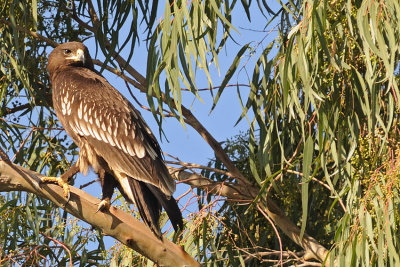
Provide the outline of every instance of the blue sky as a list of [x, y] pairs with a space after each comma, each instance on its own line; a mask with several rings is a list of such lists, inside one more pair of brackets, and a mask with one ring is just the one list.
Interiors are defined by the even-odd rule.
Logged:
[[[205, 91], [200, 93], [204, 103], [199, 102], [190, 92], [182, 92], [183, 98], [182, 103], [193, 112], [198, 119], [211, 133], [219, 141], [223, 141], [237, 134], [242, 130], [248, 130], [248, 123], [244, 120], [235, 127], [234, 125], [242, 112], [235, 87], [230, 87], [225, 89], [215, 110], [210, 115], [210, 110], [213, 102], [209, 92]], [[262, 32], [267, 21], [261, 14], [257, 6], [253, 3], [252, 12], [252, 23], [248, 21], [244, 12], [239, 3], [236, 9], [237, 15], [233, 14], [233, 24], [239, 32], [232, 31], [231, 33], [237, 44], [229, 40], [227, 47], [221, 51], [219, 58], [221, 76], [214, 65], [209, 66], [214, 85], [218, 87], [237, 53], [243, 45], [251, 41], [253, 46], [258, 42], [264, 39], [267, 33]], [[166, 118], [163, 124], [163, 129], [169, 142], [163, 138], [161, 145], [163, 151], [178, 157], [183, 161], [203, 164], [207, 163], [209, 159], [214, 157], [213, 152], [203, 138], [189, 126], [185, 130], [175, 118]], [[109, 82], [130, 100], [140, 111], [158, 139], [158, 125], [150, 112], [140, 109], [130, 96], [122, 79], [104, 70], [103, 74]], [[147, 50], [144, 41], [137, 46], [130, 64], [144, 76], [146, 72]], [[274, 37], [273, 32], [264, 41], [252, 57], [242, 59], [242, 63], [246, 63], [246, 67], [251, 73], [255, 63], [264, 45], [268, 44]], [[245, 69], [238, 69], [229, 84], [241, 83], [248, 84], [248, 80]], [[198, 88], [208, 88], [208, 82], [199, 71], [196, 78]], [[148, 106], [145, 95], [136, 90], [132, 90], [142, 104]], [[89, 40], [85, 42], [90, 51], [95, 51], [93, 40]], [[248, 87], [240, 87], [242, 96], [246, 97], [249, 91]], [[126, 50], [120, 55], [126, 58], [128, 50]], [[99, 53], [96, 58], [100, 60], [105, 58]], [[119, 35], [124, 36], [127, 32], [121, 31]], [[143, 39], [147, 36], [143, 35], [139, 37]], [[92, 57], [96, 57], [93, 52]]]
[[[210, 72], [215, 86], [219, 85], [239, 50], [250, 41], [252, 47], [259, 46], [251, 57], [247, 52], [242, 59], [241, 64], [229, 84], [241, 83], [248, 84], [246, 69], [251, 73], [261, 52], [276, 36], [275, 32], [267, 33], [272, 28], [264, 29], [267, 19], [263, 17], [257, 5], [253, 4], [251, 9], [253, 22], [249, 22], [242, 8], [238, 6], [233, 14], [233, 25], [240, 32], [232, 31], [231, 33], [237, 43], [229, 40], [225, 49], [221, 50], [219, 58], [220, 73], [214, 65], [210, 65]], [[228, 87], [224, 91], [215, 109], [210, 113], [213, 101], [209, 92], [204, 91], [199, 94], [205, 103], [200, 102], [190, 92], [182, 92], [182, 102], [197, 118], [214, 137], [220, 142], [236, 135], [241, 131], [248, 131], [248, 122], [244, 119], [236, 126], [234, 126], [242, 111], [237, 94], [237, 87]], [[163, 124], [163, 130], [168, 140], [162, 138], [160, 144], [163, 151], [176, 157], [185, 162], [207, 165], [208, 161], [214, 157], [213, 151], [200, 135], [188, 125], [185, 129], [175, 118], [166, 118]], [[112, 85], [116, 88], [137, 107], [159, 141], [158, 126], [152, 114], [138, 107], [129, 94], [124, 81], [115, 75], [104, 70], [103, 74]], [[130, 64], [144, 76], [146, 72], [147, 52], [146, 45], [142, 41], [136, 48]], [[101, 197], [101, 189], [99, 183], [95, 183], [83, 189], [96, 197]], [[87, 177], [79, 174], [74, 185], [78, 186], [86, 183], [96, 176], [90, 172]], [[208, 88], [208, 82], [200, 73], [196, 78], [197, 88]], [[143, 105], [148, 106], [146, 96], [131, 86], [136, 97]], [[176, 197], [188, 190], [188, 186], [180, 183], [174, 196]], [[90, 39], [84, 42], [89, 47], [89, 51], [95, 51], [94, 40]], [[240, 87], [241, 95], [245, 100], [250, 90], [246, 87]], [[92, 52], [92, 57], [104, 61], [104, 56], [100, 53], [96, 54]], [[114, 244], [112, 237], [106, 237], [106, 245], [110, 246]], [[182, 199], [179, 204], [181, 208], [188, 199]], [[122, 51], [121, 56], [127, 58], [128, 51]], [[198, 206], [195, 205], [188, 210], [195, 212]], [[124, 36], [128, 33], [121, 30], [119, 35]], [[143, 39], [147, 36], [143, 35], [139, 37]], [[162, 16], [161, 12], [158, 17]]]
[[[232, 35], [237, 43], [229, 40], [226, 48], [221, 51], [219, 58], [221, 76], [213, 64], [210, 68], [214, 87], [219, 85], [239, 50], [247, 43], [251, 41], [253, 47], [259, 46], [252, 56], [244, 56], [241, 64], [229, 84], [239, 83], [248, 84], [248, 79], [245, 66], [250, 74], [261, 52], [276, 36], [275, 32], [268, 33], [271, 28], [263, 29], [268, 20], [264, 17], [254, 3], [251, 9], [253, 22], [249, 22], [242, 8], [238, 6], [233, 16], [233, 24], [239, 32], [232, 31]], [[242, 111], [237, 94], [237, 87], [230, 87], [225, 89], [214, 111], [210, 115], [210, 111], [213, 102], [210, 93], [206, 91], [199, 93], [205, 103], [200, 102], [190, 92], [182, 92], [183, 96], [182, 102], [210, 132], [218, 141], [223, 141], [249, 128], [247, 122], [244, 118], [236, 127], [235, 124]], [[161, 146], [163, 151], [176, 157], [185, 162], [207, 165], [208, 161], [214, 157], [213, 151], [200, 135], [188, 125], [185, 129], [175, 118], [166, 118], [163, 124], [163, 130], [168, 140], [162, 138]], [[104, 70], [103, 74], [113, 86], [129, 99], [140, 112], [159, 141], [158, 126], [153, 116], [150, 112], [140, 109], [130, 96], [122, 79]], [[144, 42], [137, 45], [130, 64], [144, 76], [146, 72], [147, 50]], [[97, 183], [83, 189], [96, 197], [101, 197], [101, 186]], [[201, 75], [196, 76], [198, 88], [208, 88], [207, 79]], [[143, 104], [148, 106], [145, 95], [132, 87], [135, 97]], [[180, 183], [174, 196], [176, 197], [187, 191], [189, 187]], [[80, 177], [76, 180], [78, 184], [83, 184], [92, 179], [93, 174], [89, 174], [90, 179]], [[240, 87], [241, 95], [246, 99], [249, 91], [248, 87]], [[95, 51], [93, 39], [85, 42], [90, 51]], [[114, 245], [114, 240], [106, 236], [106, 246]], [[92, 56], [102, 61], [105, 57], [99, 54], [95, 56], [93, 52]], [[179, 204], [181, 208], [186, 203], [187, 199], [181, 199]], [[188, 209], [194, 213], [197, 209], [197, 204]], [[121, 53], [121, 57], [127, 57], [127, 50], [125, 54]], [[128, 33], [120, 31], [121, 37]], [[143, 35], [142, 40], [147, 36]]]
[[[261, 13], [257, 4], [253, 3], [251, 8], [252, 22], [249, 21], [239, 1], [232, 16], [233, 20], [232, 24], [238, 31], [230, 32], [236, 41], [228, 40], [226, 47], [221, 51], [219, 57], [220, 71], [213, 65], [209, 66], [214, 86], [218, 86], [221, 82], [239, 50], [246, 44], [251, 42], [251, 47], [256, 48], [251, 55], [247, 52], [242, 59], [240, 66], [234, 75], [229, 84], [248, 84], [248, 73], [252, 73], [255, 63], [263, 50], [276, 36], [275, 32], [269, 33], [271, 28], [263, 29], [268, 21]], [[185, 129], [175, 118], [166, 118], [163, 124], [163, 130], [168, 141], [164, 138], [160, 139], [158, 132], [158, 126], [152, 114], [138, 107], [129, 94], [124, 81], [113, 74], [104, 71], [103, 74], [113, 86], [129, 99], [140, 112], [151, 129], [159, 140], [163, 151], [176, 157], [185, 162], [207, 165], [208, 161], [214, 157], [214, 152], [199, 134], [188, 125]], [[195, 96], [188, 92], [182, 92], [183, 96], [182, 102], [197, 118], [214, 137], [218, 141], [222, 142], [249, 128], [247, 121], [243, 119], [236, 127], [235, 124], [242, 111], [237, 94], [237, 87], [226, 87], [215, 109], [210, 113], [213, 102], [211, 95], [208, 91], [199, 92], [204, 103], [197, 100]], [[147, 50], [145, 43], [136, 44], [136, 49], [130, 64], [144, 76], [146, 72]], [[82, 185], [98, 177], [91, 171], [86, 177], [79, 173], [75, 180], [75, 187]], [[95, 183], [83, 189], [94, 196], [101, 198], [101, 188], [99, 183]], [[208, 83], [204, 75], [199, 74], [196, 78], [197, 88], [208, 88]], [[143, 104], [148, 106], [145, 95], [132, 87], [135, 97]], [[180, 183], [174, 196], [177, 197], [188, 190], [188, 186]], [[83, 42], [88, 46], [90, 51], [95, 51], [95, 46], [93, 38]], [[244, 101], [249, 93], [249, 87], [239, 87]], [[105, 237], [106, 249], [114, 244], [114, 239], [110, 237]], [[100, 53], [96, 55], [92, 52], [91, 57], [104, 61], [104, 56]], [[187, 199], [182, 199], [179, 203], [180, 208], [185, 204]], [[194, 213], [197, 209], [197, 204], [188, 209]], [[162, 18], [163, 6], [159, 10], [158, 18]], [[127, 35], [126, 29], [119, 32], [122, 37]], [[127, 58], [127, 51], [122, 51], [121, 56]], [[140, 37], [141, 41], [146, 38], [144, 34]], [[81, 222], [84, 227], [91, 228], [86, 224]], [[271, 4], [277, 7], [278, 4]]]
[[[229, 84], [249, 84], [247, 75], [251, 73], [258, 58], [263, 50], [276, 36], [273, 30], [270, 34], [271, 27], [264, 30], [267, 20], [261, 13], [256, 3], [253, 3], [251, 8], [252, 22], [249, 22], [241, 4], [237, 2], [237, 6], [232, 16], [233, 20], [232, 24], [239, 32], [234, 31], [230, 32], [236, 41], [228, 40], [226, 47], [221, 51], [219, 56], [220, 72], [214, 65], [210, 65], [210, 71], [214, 86], [218, 86], [221, 82], [239, 50], [246, 44], [251, 42], [251, 47], [256, 48], [251, 54], [246, 52], [242, 59], [238, 69]], [[214, 152], [199, 134], [189, 126], [185, 128], [174, 118], [166, 118], [163, 124], [163, 130], [166, 136], [161, 141], [158, 132], [158, 126], [152, 114], [138, 107], [129, 94], [124, 81], [115, 75], [104, 70], [103, 74], [113, 86], [129, 99], [140, 112], [149, 126], [160, 141], [161, 148], [165, 152], [179, 158], [181, 161], [205, 165], [214, 157]], [[190, 109], [196, 117], [214, 137], [218, 141], [222, 142], [249, 128], [247, 121], [243, 119], [236, 127], [235, 124], [242, 111], [237, 94], [237, 87], [226, 87], [215, 109], [210, 113], [213, 102], [211, 95], [207, 90], [199, 93], [204, 102], [200, 102], [196, 97], [189, 92], [182, 92], [182, 104]], [[130, 64], [144, 76], [146, 72], [147, 50], [145, 43], [137, 44]], [[98, 177], [91, 171], [86, 177], [79, 173], [75, 180], [75, 187], [82, 185]], [[94, 196], [101, 198], [101, 188], [99, 183], [95, 183], [83, 189]], [[208, 82], [199, 71], [196, 77], [197, 88], [208, 88]], [[146, 96], [131, 86], [136, 97], [143, 105], [148, 106]], [[177, 197], [188, 190], [188, 186], [180, 183], [174, 196]], [[84, 42], [91, 51], [96, 51], [94, 40], [90, 38]], [[240, 91], [245, 102], [249, 91], [249, 87], [240, 87]], [[96, 54], [92, 52], [91, 57], [104, 61], [104, 56], [100, 53]], [[105, 239], [107, 248], [114, 244], [114, 239], [107, 237]], [[127, 58], [128, 49], [120, 54], [123, 58]], [[164, 7], [160, 7], [158, 18], [162, 17]], [[180, 208], [185, 204], [187, 199], [182, 199], [179, 203]], [[194, 213], [197, 209], [197, 204], [188, 209]], [[119, 33], [122, 37], [127, 35], [126, 28]], [[143, 34], [139, 37], [142, 41], [147, 37]], [[85, 227], [91, 227], [82, 222]]]

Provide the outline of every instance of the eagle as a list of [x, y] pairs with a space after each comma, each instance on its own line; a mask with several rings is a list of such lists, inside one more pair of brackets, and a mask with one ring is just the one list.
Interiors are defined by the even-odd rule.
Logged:
[[102, 198], [98, 206], [98, 211], [104, 211], [109, 209], [112, 196], [115, 188], [119, 189], [124, 198], [130, 203], [135, 203], [141, 217], [145, 223], [158, 238], [163, 239], [158, 221], [163, 207], [176, 231], [183, 228], [182, 215], [176, 201], [172, 196], [176, 186], [164, 162], [160, 147], [156, 139], [140, 114], [127, 99], [106, 80], [95, 68], [87, 47], [79, 42], [68, 42], [57, 46], [49, 55], [47, 68], [51, 83], [53, 104], [56, 115], [68, 134], [79, 148], [79, 157], [69, 170], [59, 177], [43, 177], [42, 182], [54, 182], [63, 187], [65, 197], [69, 198], [69, 190], [68, 179], [79, 172], [86, 174], [90, 167], [98, 174], [102, 188]]

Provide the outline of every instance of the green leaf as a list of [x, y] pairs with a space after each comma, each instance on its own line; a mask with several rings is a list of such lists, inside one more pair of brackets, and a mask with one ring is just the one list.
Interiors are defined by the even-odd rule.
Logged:
[[237, 54], [226, 74], [222, 82], [214, 99], [214, 102], [212, 107], [210, 111], [210, 113], [213, 111], [223, 91], [235, 72], [240, 62], [240, 60], [245, 51], [249, 48], [249, 44], [247, 44], [241, 48]]
[[313, 151], [314, 147], [313, 138], [309, 135], [307, 139], [305, 142], [304, 149], [303, 170], [303, 174], [301, 186], [302, 206], [302, 212], [301, 227], [300, 238], [302, 238], [306, 229], [308, 212], [308, 198], [309, 190], [308, 192], [309, 185], [310, 179], [309, 181], [313, 157]]

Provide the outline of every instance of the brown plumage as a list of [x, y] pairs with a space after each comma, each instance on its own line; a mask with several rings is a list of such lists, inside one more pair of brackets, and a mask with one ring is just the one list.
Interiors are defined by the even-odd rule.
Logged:
[[127, 201], [135, 203], [143, 220], [160, 239], [161, 234], [158, 222], [162, 206], [165, 209], [175, 229], [182, 228], [182, 216], [178, 206], [172, 195], [175, 190], [175, 183], [164, 163], [158, 143], [138, 111], [113, 87], [94, 68], [93, 63], [87, 48], [81, 43], [77, 42], [63, 43], [54, 49], [48, 58], [48, 67], [53, 93], [53, 103], [57, 116], [67, 132], [80, 149], [79, 158], [68, 177], [60, 177], [65, 181], [74, 173], [78, 171], [86, 173], [90, 166], [100, 177], [103, 193], [103, 201], [99, 204], [99, 209], [108, 208], [114, 188], [118, 188]]

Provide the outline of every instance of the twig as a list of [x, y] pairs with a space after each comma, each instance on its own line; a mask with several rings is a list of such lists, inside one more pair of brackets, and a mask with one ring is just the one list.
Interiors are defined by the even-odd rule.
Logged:
[[99, 60], [95, 59], [92, 60], [95, 65], [102, 67], [112, 73], [120, 77], [127, 82], [131, 84], [135, 87], [138, 88], [142, 87], [142, 85], [136, 81], [126, 75], [120, 71], [107, 65], [103, 65], [105, 64]]
[[87, 183], [80, 186], [79, 189], [82, 189], [96, 182], [100, 181], [100, 179], [95, 179]]
[[[135, 102], [143, 109], [147, 111], [151, 112], [151, 109], [145, 106], [139, 102], [139, 101], [133, 93], [127, 81], [125, 79], [125, 83], [129, 93]], [[168, 110], [163, 109], [163, 113], [162, 116], [167, 117], [175, 117], [175, 116], [172, 112], [166, 111]], [[161, 114], [161, 112], [157, 111], [157, 114]]]
[[[326, 188], [330, 191], [332, 192], [333, 191], [332, 188], [328, 187], [330, 186], [326, 184], [316, 178], [312, 176], [310, 178], [314, 181]], [[344, 212], [347, 212], [347, 210], [341, 198], [339, 197], [338, 196], [338, 201]], [[303, 173], [296, 171], [292, 170], [288, 170], [285, 172], [295, 174], [301, 176], [303, 176]]]
[[[248, 87], [250, 88], [251, 86], [247, 84], [229, 84], [225, 86], [226, 88], [229, 87], [238, 87], [236, 86], [244, 87]], [[195, 91], [210, 91], [216, 89], [218, 89], [222, 86], [213, 86], [215, 87], [205, 88], [198, 89]], [[187, 88], [181, 88], [182, 91], [193, 91]]]
[[280, 251], [280, 263], [281, 267], [283, 267], [283, 248], [281, 239], [278, 231], [274, 224], [274, 223], [271, 219], [260, 206], [257, 205], [257, 208], [270, 223], [270, 224], [273, 228], [276, 235], [278, 239]]
[[63, 243], [51, 237], [44, 234], [45, 233], [40, 232], [41, 236], [42, 235], [46, 238], [61, 246], [63, 249], [67, 251], [70, 259], [70, 267], [73, 267], [73, 260], [70, 249]]
[[231, 172], [220, 170], [222, 169], [218, 169], [202, 165], [193, 163], [189, 163], [181, 161], [178, 157], [175, 157], [167, 153], [163, 152], [163, 154], [176, 160], [176, 162], [172, 161], [165, 161], [166, 163], [176, 165], [180, 165], [188, 169], [193, 169], [191, 168], [200, 169], [209, 170], [211, 171], [225, 175], [229, 177], [235, 178]]
[[12, 159], [11, 160], [11, 161], [15, 161], [14, 160], [18, 155], [23, 147], [27, 141], [31, 136], [36, 129], [32, 128], [28, 135], [21, 143], [18, 150], [17, 151], [14, 155]]
[[15, 113], [19, 111], [24, 110], [31, 107], [31, 104], [27, 103], [25, 104], [24, 104], [11, 108], [5, 108], [5, 113], [4, 111], [3, 116], [5, 116]]
[[79, 17], [76, 12], [75, 3], [76, 2], [72, 1], [72, 8], [71, 10], [67, 9], [71, 14], [72, 11], [72, 18], [81, 26], [94, 33], [95, 29], [88, 24], [82, 21]]
[[33, 37], [45, 42], [54, 47], [58, 46], [59, 44], [56, 42], [37, 33], [29, 30], [17, 25], [12, 25], [12, 23], [2, 18], [0, 18], [0, 23], [2, 23], [7, 25], [10, 27], [14, 27], [19, 31], [23, 32]]

